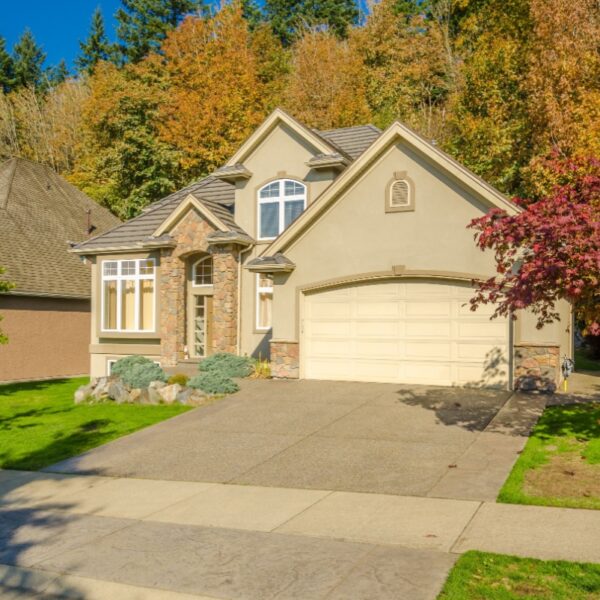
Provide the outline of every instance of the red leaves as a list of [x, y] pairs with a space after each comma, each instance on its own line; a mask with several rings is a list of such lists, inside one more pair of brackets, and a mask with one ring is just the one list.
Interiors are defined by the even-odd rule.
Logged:
[[490, 302], [497, 303], [496, 315], [507, 315], [516, 310], [530, 307], [537, 315], [540, 326], [557, 318], [556, 301], [562, 298], [574, 303], [579, 317], [585, 321], [589, 331], [600, 331], [600, 291], [597, 286], [600, 276], [600, 160], [590, 158], [577, 161], [571, 159], [567, 161], [551, 160], [546, 164], [552, 166], [560, 180], [550, 195], [535, 201], [520, 199], [516, 202], [525, 208], [521, 213], [511, 216], [498, 209], [492, 209], [485, 216], [473, 220], [469, 226], [476, 231], [476, 243], [482, 250], [489, 249], [494, 250], [498, 277], [481, 283], [472, 303], [472, 308]]

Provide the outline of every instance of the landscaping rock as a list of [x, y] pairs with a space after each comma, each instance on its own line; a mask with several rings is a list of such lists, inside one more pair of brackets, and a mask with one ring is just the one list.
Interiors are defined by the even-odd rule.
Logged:
[[145, 404], [156, 405], [160, 404], [162, 400], [161, 396], [158, 389], [154, 387], [150, 387], [145, 390], [146, 394], [142, 399], [141, 397], [141, 403]]
[[92, 395], [93, 399], [99, 401], [109, 398], [108, 389], [110, 382], [110, 378], [106, 377], [101, 377], [97, 379]]
[[175, 402], [179, 393], [183, 390], [182, 386], [179, 384], [174, 384], [170, 385], [167, 385], [159, 389], [158, 392], [163, 401], [167, 404], [171, 404]]
[[158, 381], [152, 381], [149, 385], [148, 387], [150, 388], [157, 389], [157, 390], [166, 387], [167, 384], [164, 382], [160, 381], [156, 380]]
[[132, 401], [129, 392], [123, 383], [118, 379], [109, 382], [107, 386], [107, 394], [109, 398], [113, 400], [118, 404], [129, 403]]
[[90, 382], [89, 384], [81, 386], [77, 389], [74, 396], [74, 400], [76, 404], [82, 403], [88, 400], [92, 393], [94, 389], [94, 385]]

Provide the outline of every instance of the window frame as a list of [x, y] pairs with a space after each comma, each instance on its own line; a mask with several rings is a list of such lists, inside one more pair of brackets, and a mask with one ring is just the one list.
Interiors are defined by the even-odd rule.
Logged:
[[[303, 201], [302, 213], [306, 209], [307, 205], [308, 189], [306, 184], [296, 179], [288, 178], [280, 178], [268, 182], [259, 187], [257, 191], [257, 240], [262, 241], [271, 241], [277, 238], [286, 229], [285, 222], [285, 206], [286, 202], [294, 202]], [[279, 212], [278, 219], [278, 233], [274, 236], [261, 236], [262, 228], [261, 207], [265, 204], [274, 204], [278, 205]], [[285, 182], [290, 182], [303, 187], [303, 194], [296, 194], [288, 196], [285, 195]], [[276, 197], [261, 198], [261, 192], [268, 187], [276, 183], [279, 183], [279, 193]]]
[[[193, 288], [208, 288], [214, 286], [213, 276], [214, 278], [214, 270], [213, 259], [212, 255], [208, 255], [200, 258], [193, 263], [191, 276]], [[196, 284], [196, 269], [199, 264], [205, 262], [210, 262], [210, 283]]]
[[[100, 262], [100, 291], [101, 299], [100, 332], [112, 334], [130, 333], [137, 334], [155, 333], [157, 320], [157, 279], [156, 275], [157, 259], [149, 256], [144, 258], [105, 259]], [[141, 281], [153, 281], [153, 297], [152, 302], [153, 312], [152, 327], [148, 329], [140, 329], [140, 309]], [[122, 328], [122, 294], [124, 281], [134, 281], [134, 322], [137, 328], [131, 329]], [[105, 284], [111, 281], [116, 281], [116, 295], [117, 299], [116, 306], [116, 319], [117, 327], [113, 329], [106, 327], [106, 316], [105, 305], [106, 299]], [[123, 263], [135, 263], [135, 274], [123, 274]], [[152, 262], [152, 274], [141, 273], [140, 264]], [[116, 274], [106, 274], [106, 267], [107, 263], [117, 263]]]
[[255, 301], [256, 306], [255, 313], [255, 330], [258, 332], [269, 332], [272, 328], [272, 322], [268, 327], [261, 326], [259, 322], [260, 318], [260, 298], [261, 294], [270, 294], [271, 298], [271, 303], [273, 303], [274, 289], [272, 276], [270, 277], [271, 281], [271, 286], [261, 286], [260, 284], [261, 278], [265, 278], [265, 273], [257, 273], [255, 283], [256, 288]]

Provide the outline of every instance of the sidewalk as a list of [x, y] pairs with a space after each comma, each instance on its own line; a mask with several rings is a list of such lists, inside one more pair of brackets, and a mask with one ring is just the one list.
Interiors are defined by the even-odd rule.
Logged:
[[597, 534], [600, 529], [600, 511], [510, 505], [464, 500], [215, 484], [0, 471], [0, 566], [0, 584], [71, 597], [96, 598], [94, 588], [106, 597], [106, 581], [116, 584], [110, 598], [170, 598], [167, 592], [210, 598], [335, 598], [342, 599], [409, 598], [413, 600], [435, 598], [458, 554], [472, 549], [549, 559], [600, 562]]

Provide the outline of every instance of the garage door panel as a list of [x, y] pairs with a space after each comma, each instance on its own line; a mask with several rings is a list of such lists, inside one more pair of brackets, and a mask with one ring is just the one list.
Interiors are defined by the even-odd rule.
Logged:
[[485, 311], [471, 312], [466, 304], [473, 293], [471, 286], [429, 281], [415, 282], [390, 282], [358, 285], [342, 290], [338, 289], [306, 296], [304, 310], [304, 336], [302, 342], [302, 375], [309, 378], [396, 382], [437, 385], [485, 385], [505, 387], [508, 381], [508, 323], [506, 319], [489, 320], [493, 307], [485, 307]]

